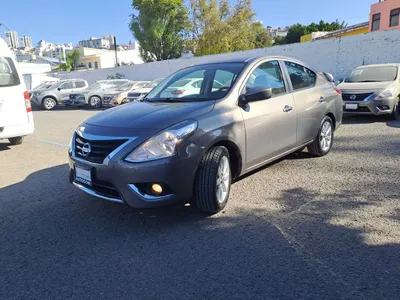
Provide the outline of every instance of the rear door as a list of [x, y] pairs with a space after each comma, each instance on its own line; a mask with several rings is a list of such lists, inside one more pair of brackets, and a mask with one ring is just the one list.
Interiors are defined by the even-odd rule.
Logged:
[[4, 127], [16, 125], [20, 125], [28, 123], [29, 121], [24, 98], [25, 86], [18, 73], [13, 60], [9, 57], [0, 56], [0, 127]]
[[293, 89], [293, 95], [298, 115], [297, 140], [297, 145], [301, 145], [314, 139], [318, 133], [322, 119], [325, 115], [327, 110], [327, 102], [329, 95], [325, 93], [325, 89], [333, 89], [327, 82], [327, 81], [319, 77], [316, 73], [302, 65], [289, 61], [285, 61], [284, 64]]

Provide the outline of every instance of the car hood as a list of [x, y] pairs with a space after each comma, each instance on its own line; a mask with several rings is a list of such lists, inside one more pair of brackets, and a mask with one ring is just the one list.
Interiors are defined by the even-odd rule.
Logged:
[[153, 88], [137, 88], [139, 89], [135, 89], [129, 92], [130, 93], [141, 93], [141, 94], [145, 93], [149, 93], [152, 89]]
[[357, 83], [350, 83], [344, 82], [340, 84], [339, 83], [338, 87], [340, 90], [345, 91], [374, 92], [378, 91], [383, 90], [392, 86], [393, 82], [377, 82]]
[[153, 102], [144, 102], [132, 103], [110, 109], [100, 113], [88, 119], [85, 123], [90, 125], [106, 127], [137, 129], [164, 129], [177, 123], [185, 120], [193, 118], [211, 111], [214, 107], [215, 101], [205, 101], [201, 102], [183, 102], [175, 103]]

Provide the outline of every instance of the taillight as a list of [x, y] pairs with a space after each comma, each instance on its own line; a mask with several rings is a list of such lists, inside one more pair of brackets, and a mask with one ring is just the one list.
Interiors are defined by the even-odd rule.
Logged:
[[29, 92], [27, 91], [24, 92], [24, 97], [26, 109], [27, 113], [32, 112], [32, 108], [30, 98]]
[[176, 95], [182, 95], [184, 92], [184, 90], [176, 90], [171, 92], [173, 93], [171, 94]]
[[342, 94], [342, 91], [340, 89], [336, 88], [333, 89], [340, 95]]

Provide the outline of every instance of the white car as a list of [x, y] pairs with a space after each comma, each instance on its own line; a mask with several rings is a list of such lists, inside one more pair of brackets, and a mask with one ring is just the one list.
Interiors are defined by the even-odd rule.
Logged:
[[29, 93], [26, 88], [24, 80], [20, 73], [12, 53], [3, 39], [0, 38], [0, 139], [8, 139], [12, 145], [17, 145], [22, 143], [24, 136], [34, 133], [34, 124], [32, 111]]
[[[170, 86], [161, 94], [161, 98], [180, 98], [192, 95], [196, 95], [200, 93], [200, 87], [201, 89], [203, 78], [184, 78], [186, 79], [179, 80]], [[212, 91], [217, 90], [223, 88], [223, 84], [216, 80], [214, 80]]]

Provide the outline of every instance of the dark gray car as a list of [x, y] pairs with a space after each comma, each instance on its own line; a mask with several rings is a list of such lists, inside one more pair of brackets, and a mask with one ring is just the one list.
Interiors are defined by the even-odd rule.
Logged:
[[[192, 200], [199, 208], [207, 212], [216, 213], [224, 208], [228, 200], [232, 180], [255, 169], [307, 146], [310, 153], [316, 156], [326, 155], [331, 149], [335, 131], [342, 122], [343, 102], [340, 92], [316, 72], [299, 61], [282, 57], [264, 57], [205, 64], [183, 69], [165, 79], [147, 95], [143, 102], [132, 103], [100, 113], [84, 122], [74, 133], [69, 151], [70, 159], [70, 180], [75, 186], [91, 195], [108, 200], [127, 204], [135, 208], [148, 208]], [[194, 77], [202, 80], [200, 89], [193, 89], [193, 94], [168, 93], [168, 98], [163, 98], [164, 93], [179, 80], [192, 80]], [[215, 81], [223, 84], [215, 87]]]

